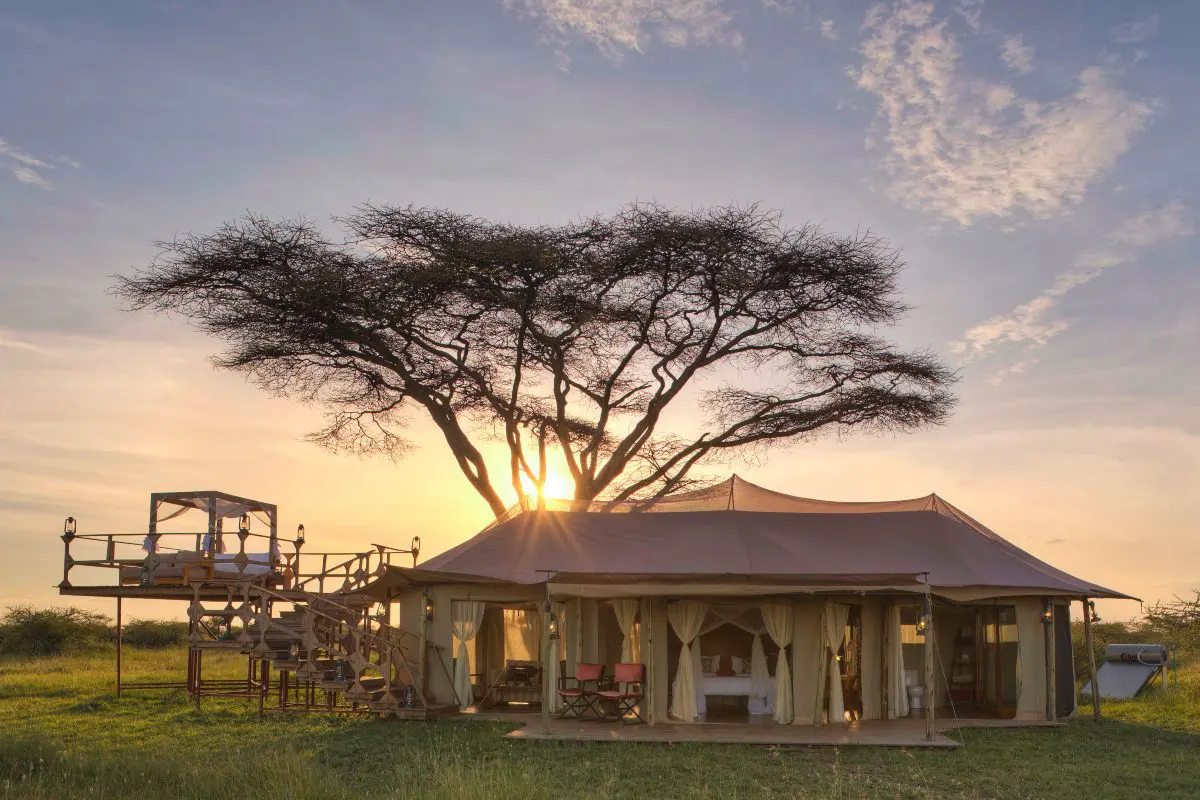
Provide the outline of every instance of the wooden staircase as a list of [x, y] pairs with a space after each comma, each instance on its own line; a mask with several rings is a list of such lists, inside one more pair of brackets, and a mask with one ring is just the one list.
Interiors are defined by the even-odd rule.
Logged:
[[[458, 712], [457, 705], [433, 703], [427, 692], [426, 668], [446, 670], [439, 647], [372, 614], [377, 601], [357, 586], [343, 584], [337, 592], [325, 593], [295, 589], [279, 590], [247, 583], [232, 590], [225, 609], [206, 609], [197, 595], [190, 613], [193, 619], [242, 620], [243, 628], [235, 639], [196, 641], [195, 647], [237, 647], [252, 660], [247, 672], [254, 674], [261, 695], [260, 708], [267, 710], [266, 698], [273, 693], [277, 697], [276, 709], [339, 713], [367, 713], [406, 719], [426, 719]], [[269, 675], [272, 670], [277, 676], [273, 686]]]

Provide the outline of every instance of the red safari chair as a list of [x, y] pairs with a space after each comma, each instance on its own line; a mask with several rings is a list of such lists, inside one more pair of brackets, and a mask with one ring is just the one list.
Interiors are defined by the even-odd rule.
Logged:
[[613, 688], [597, 691], [597, 697], [601, 704], [607, 704], [616, 710], [612, 713], [618, 718], [625, 722], [627, 717], [631, 716], [638, 721], [645, 722], [640, 711], [640, 706], [643, 699], [643, 687], [645, 676], [645, 668], [644, 664], [617, 663], [614, 668]]
[[[556, 692], [563, 705], [558, 715], [559, 719], [568, 717], [581, 718], [587, 710], [599, 714], [596, 705], [598, 691], [603, 678], [604, 664], [580, 663], [576, 666], [576, 675], [572, 677], [563, 676], [560, 680], [560, 685]], [[574, 682], [574, 686], [569, 686], [568, 682]]]

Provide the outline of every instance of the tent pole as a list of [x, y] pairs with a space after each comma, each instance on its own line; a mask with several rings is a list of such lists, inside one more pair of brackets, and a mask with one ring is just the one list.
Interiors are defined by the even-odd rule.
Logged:
[[1056, 673], [1057, 669], [1056, 658], [1056, 645], [1054, 613], [1053, 602], [1048, 600], [1050, 611], [1050, 621], [1043, 624], [1044, 630], [1045, 647], [1047, 702], [1046, 719], [1053, 722], [1057, 720]]
[[932, 600], [928, 582], [928, 576], [926, 573], [926, 604], [929, 614], [925, 632], [924, 651], [924, 697], [925, 703], [926, 739], [932, 741], [936, 736], [935, 714], [934, 710], [935, 700], [934, 660], [935, 656], [934, 643], [935, 627], [932, 610]]
[[[541, 671], [543, 686], [541, 715], [543, 734], [550, 735], [550, 716], [555, 688], [548, 679], [550, 660], [553, 656], [550, 637], [549, 615], [544, 608], [542, 614], [541, 639], [542, 667]], [[545, 608], [551, 609], [549, 576], [547, 575]]]
[[122, 640], [123, 636], [122, 619], [122, 598], [119, 594], [116, 599], [116, 696], [119, 701], [122, 687]]
[[1092, 622], [1090, 610], [1089, 598], [1082, 597], [1085, 644], [1088, 656], [1089, 675], [1092, 692], [1092, 709], [1094, 719], [1098, 720], [1101, 714], [1099, 690], [1096, 676], [1097, 674], [1093, 635]]

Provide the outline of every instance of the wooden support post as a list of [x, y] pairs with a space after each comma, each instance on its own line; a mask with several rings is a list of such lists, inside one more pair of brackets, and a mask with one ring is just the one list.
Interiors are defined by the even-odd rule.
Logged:
[[122, 640], [123, 636], [122, 619], [122, 598], [118, 595], [116, 599], [116, 696], [119, 701], [121, 696], [122, 684]]
[[1097, 673], [1092, 626], [1091, 609], [1089, 598], [1083, 597], [1083, 613], [1085, 644], [1088, 657], [1089, 676], [1092, 693], [1092, 708], [1094, 720], [1100, 719], [1101, 711], [1099, 689], [1097, 681]]
[[892, 616], [893, 602], [884, 602], [882, 616], [882, 629], [880, 635], [881, 646], [880, 651], [881, 664], [880, 673], [880, 719], [885, 720], [891, 719], [889, 689], [889, 654], [893, 645], [891, 641], [890, 621]]
[[[552, 650], [549, 627], [549, 615], [543, 608], [542, 615], [541, 655], [542, 692], [541, 716], [543, 733], [548, 735], [550, 731], [550, 720], [554, 688], [548, 678], [550, 659], [554, 657]], [[545, 605], [549, 608], [553, 608], [550, 604], [550, 594], [549, 579], [547, 579]]]
[[925, 633], [924, 650], [924, 691], [926, 730], [926, 739], [932, 741], [935, 737], [936, 732], [934, 708], [936, 700], [935, 696], [936, 690], [934, 665], [935, 655], [934, 643], [935, 627], [932, 612], [932, 604], [930, 601], [929, 605], [930, 613]]
[[[422, 692], [426, 697], [429, 691], [428, 672], [428, 628], [429, 622], [427, 613], [428, 601], [428, 587], [422, 591], [421, 598], [419, 640], [419, 679]], [[453, 646], [453, 636], [450, 644]]]
[[1043, 623], [1044, 630], [1046, 675], [1046, 720], [1051, 721], [1057, 721], [1056, 674], [1056, 649], [1054, 611], [1054, 607], [1051, 601], [1047, 601], [1051, 613], [1050, 621]]
[[194, 706], [196, 711], [199, 712], [201, 703], [202, 679], [202, 650], [198, 648], [192, 648], [195, 655], [195, 660], [194, 675], [195, 685]]

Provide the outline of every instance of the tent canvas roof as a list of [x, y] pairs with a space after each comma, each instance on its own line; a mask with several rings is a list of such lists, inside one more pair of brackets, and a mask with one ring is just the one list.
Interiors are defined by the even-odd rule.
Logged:
[[933, 588], [997, 589], [993, 596], [1033, 591], [1094, 597], [1126, 597], [1119, 593], [1074, 577], [1021, 550], [935, 495], [910, 500], [875, 503], [841, 503], [807, 499], [770, 491], [734, 476], [716, 485], [665, 499], [637, 514], [557, 511], [526, 512], [494, 524], [471, 539], [421, 565], [422, 570], [522, 584], [545, 583], [547, 570], [576, 582], [681, 581], [685, 579], [752, 578], [755, 582], [844, 583], [849, 576], [867, 585], [927, 574]]

